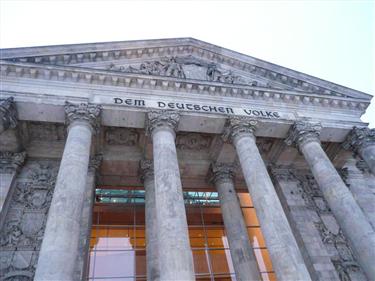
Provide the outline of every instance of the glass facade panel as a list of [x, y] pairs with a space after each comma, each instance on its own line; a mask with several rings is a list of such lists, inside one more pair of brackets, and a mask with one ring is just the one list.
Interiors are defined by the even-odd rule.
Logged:
[[96, 251], [95, 254], [94, 261], [95, 265], [93, 275], [94, 273], [95, 278], [107, 278], [120, 277], [135, 276], [135, 251]]
[[195, 273], [198, 274], [209, 274], [210, 272], [208, 264], [208, 255], [206, 251], [204, 250], [193, 250], [193, 257]]
[[[144, 195], [144, 191], [136, 190], [123, 190], [113, 193], [101, 190], [102, 199], [97, 201], [93, 218], [94, 225], [92, 229], [92, 237], [90, 243], [89, 280], [146, 280], [146, 255]], [[235, 280], [234, 271], [217, 193], [213, 192], [184, 192], [189, 235], [197, 280]], [[270, 259], [249, 194], [243, 192], [238, 194], [239, 199], [247, 227], [249, 238], [253, 246], [263, 280], [275, 281], [276, 279]]]
[[254, 208], [243, 207], [242, 210], [245, 221], [245, 224], [248, 226], [259, 226], [259, 223], [257, 218], [256, 213]]
[[212, 271], [214, 275], [219, 274], [228, 273], [232, 273], [234, 272], [229, 250], [223, 250], [211, 250], [209, 251], [212, 267]]

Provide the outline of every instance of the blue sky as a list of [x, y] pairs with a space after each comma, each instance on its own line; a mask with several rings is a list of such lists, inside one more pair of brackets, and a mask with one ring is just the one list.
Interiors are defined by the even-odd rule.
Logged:
[[[374, 1], [296, 1], [137, 1], [40, 1], [0, 0], [0, 48], [95, 42], [177, 37], [192, 37], [215, 44], [274, 63], [371, 94], [375, 94], [375, 71], [374, 67], [375, 33], [375, 12]], [[370, 123], [370, 127], [375, 127], [375, 98], [363, 119]]]

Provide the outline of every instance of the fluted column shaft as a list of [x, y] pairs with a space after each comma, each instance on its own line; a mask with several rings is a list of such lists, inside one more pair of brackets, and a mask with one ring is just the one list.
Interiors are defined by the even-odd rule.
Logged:
[[158, 224], [158, 235], [160, 275], [160, 280], [195, 280], [194, 274], [192, 254], [189, 241], [188, 229], [178, 163], [175, 142], [175, 132], [180, 116], [176, 113], [168, 111], [153, 111], [148, 113], [148, 129], [152, 136], [155, 185], [155, 194], [156, 216]]
[[236, 149], [241, 165], [245, 180], [255, 208], [272, 262], [278, 280], [311, 280], [303, 259], [276, 192], [256, 144], [254, 133], [256, 121], [238, 117], [229, 118], [228, 131], [229, 135]]
[[236, 276], [236, 280], [241, 281], [246, 281], [261, 280], [260, 274], [255, 256], [249, 240], [247, 229], [244, 220], [233, 182], [234, 173], [232, 165], [222, 164], [216, 164], [211, 166], [213, 175], [212, 179], [218, 192], [219, 196], [222, 214], [229, 244], [231, 256]]
[[58, 174], [53, 196], [49, 210], [47, 221], [36, 270], [34, 280], [41, 281], [59, 280], [63, 281], [74, 280], [75, 265], [77, 260], [77, 251], [80, 235], [81, 214], [85, 192], [92, 136], [94, 127], [94, 123], [99, 115], [100, 109], [95, 106], [84, 104], [79, 105], [67, 104], [65, 108], [69, 125], [67, 139]]
[[375, 268], [374, 264], [375, 258], [375, 233], [373, 229], [355, 200], [353, 196], [345, 184], [322, 148], [319, 139], [321, 124], [310, 124], [305, 122], [297, 121], [291, 129], [287, 141], [288, 144], [296, 143], [309, 166], [323, 194], [323, 195], [345, 235], [349, 240], [352, 247], [353, 251], [366, 274], [369, 280], [375, 280]]
[[76, 274], [76, 280], [86, 280], [88, 272], [88, 259], [90, 247], [90, 243], [92, 226], [92, 219], [94, 203], [96, 180], [96, 170], [100, 167], [102, 159], [102, 155], [96, 155], [90, 159], [89, 164], [83, 203], [82, 208], [80, 230], [80, 239], [77, 251]]
[[160, 278], [159, 262], [158, 251], [158, 223], [156, 217], [155, 189], [154, 175], [153, 168], [153, 162], [149, 160], [145, 160], [141, 162], [141, 170], [142, 174], [141, 177], [143, 181], [145, 190], [145, 209], [146, 231], [146, 248], [147, 276], [147, 280], [150, 281], [159, 280]]
[[347, 137], [342, 146], [346, 149], [351, 149], [359, 154], [363, 160], [367, 163], [373, 175], [375, 175], [375, 129], [370, 129], [366, 127], [361, 128], [357, 127], [354, 127]]

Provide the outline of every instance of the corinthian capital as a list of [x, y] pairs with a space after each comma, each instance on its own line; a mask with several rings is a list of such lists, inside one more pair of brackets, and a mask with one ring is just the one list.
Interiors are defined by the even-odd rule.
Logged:
[[22, 166], [23, 165], [26, 158], [26, 152], [15, 153], [13, 152], [0, 152], [0, 172], [11, 172], [18, 171]]
[[209, 181], [215, 183], [222, 181], [233, 181], [235, 176], [235, 171], [236, 167], [234, 164], [220, 163], [214, 163], [216, 164], [211, 164], [210, 171], [210, 176]]
[[1, 120], [0, 129], [0, 133], [10, 128], [15, 128], [17, 124], [17, 113], [13, 97], [10, 97], [6, 99], [0, 99], [0, 116]]
[[146, 129], [147, 133], [151, 135], [152, 133], [155, 129], [164, 127], [165, 128], [169, 128], [176, 132], [180, 118], [180, 117], [179, 113], [175, 111], [163, 110], [154, 110], [148, 112], [146, 123]]
[[320, 123], [312, 123], [299, 120], [301, 121], [296, 121], [290, 129], [287, 137], [284, 142], [288, 145], [294, 145], [298, 147], [302, 145], [311, 141], [321, 142], [320, 141], [320, 136], [321, 128], [322, 128]]
[[152, 179], [154, 177], [154, 173], [153, 162], [152, 160], [141, 160], [140, 163], [140, 177], [142, 182], [143, 182], [148, 179]]
[[247, 117], [241, 116], [232, 116], [228, 118], [226, 126], [224, 132], [223, 137], [224, 141], [228, 140], [232, 141], [237, 137], [241, 136], [242, 135], [249, 135], [254, 136], [254, 133], [256, 129], [257, 123], [257, 121], [253, 119]]
[[73, 122], [77, 121], [81, 121], [86, 122], [91, 125], [91, 126], [94, 131], [98, 131], [98, 130], [100, 126], [100, 119], [101, 107], [100, 105], [88, 104], [87, 103], [75, 104], [68, 102], [67, 101], [65, 105], [66, 121], [66, 122], [69, 127]]
[[367, 127], [353, 127], [353, 128], [348, 135], [346, 139], [342, 145], [344, 149], [351, 149], [356, 152], [370, 145], [375, 145], [375, 129], [371, 129]]

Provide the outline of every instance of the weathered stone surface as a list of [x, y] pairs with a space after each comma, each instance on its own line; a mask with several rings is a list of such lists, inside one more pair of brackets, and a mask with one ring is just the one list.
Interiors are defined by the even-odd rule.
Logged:
[[274, 269], [278, 278], [282, 280], [311, 280], [303, 259], [279, 200], [267, 170], [257, 147], [253, 133], [255, 129], [256, 121], [249, 119], [237, 119], [229, 119], [228, 125], [229, 134], [236, 149], [241, 165], [244, 176], [257, 213], [258, 218], [262, 227], [262, 231], [271, 257]]
[[87, 176], [84, 198], [82, 208], [81, 218], [80, 233], [80, 237], [77, 252], [77, 258], [75, 270], [75, 275], [74, 280], [80, 280], [85, 281], [88, 274], [88, 263], [90, 243], [91, 235], [91, 231], [93, 211], [95, 190], [97, 175], [96, 173], [100, 166], [102, 161], [102, 155], [99, 154], [95, 156], [90, 158], [89, 166]]
[[67, 117], [69, 124], [68, 135], [61, 163], [54, 193], [50, 208], [45, 232], [39, 256], [37, 269], [34, 280], [74, 280], [74, 276], [75, 264], [77, 260], [77, 252], [80, 235], [80, 229], [82, 209], [85, 192], [93, 127], [98, 121], [94, 120], [99, 116], [100, 108], [89, 105], [82, 104], [78, 105], [67, 104], [66, 109]]
[[159, 228], [159, 224], [157, 220], [156, 213], [155, 188], [154, 173], [153, 162], [149, 160], [144, 160], [140, 162], [140, 166], [141, 178], [144, 184], [145, 192], [145, 208], [146, 230], [146, 249], [147, 257], [146, 255], [147, 267], [147, 280], [151, 281], [154, 280], [160, 280], [159, 251], [158, 238]]
[[305, 122], [298, 122], [291, 128], [288, 139], [293, 140], [288, 143], [295, 143], [305, 158], [321, 190], [323, 195], [345, 235], [349, 240], [354, 252], [367, 276], [370, 280], [375, 279], [375, 268], [372, 261], [375, 260], [375, 232], [368, 221], [357, 203], [323, 150], [320, 144], [319, 136], [320, 130], [319, 125], [315, 126]]
[[158, 253], [160, 269], [160, 280], [195, 280], [192, 253], [190, 247], [185, 209], [175, 143], [175, 128], [177, 128], [179, 117], [178, 113], [164, 111], [158, 112], [150, 112], [148, 116], [148, 130], [152, 136], [153, 149], [155, 188], [156, 219], [159, 225], [158, 238]]
[[342, 146], [346, 149], [351, 149], [356, 152], [360, 154], [360, 155], [368, 165], [373, 174], [375, 175], [375, 129], [371, 129], [367, 127], [354, 127], [347, 137]]
[[285, 204], [286, 208], [290, 209], [289, 218], [294, 225], [294, 230], [297, 235], [301, 237], [300, 248], [305, 250], [310, 272], [313, 278], [319, 280], [339, 280], [343, 281], [358, 280], [367, 280], [350, 247], [346, 238], [328, 206], [318, 185], [309, 171], [301, 170], [294, 166], [287, 167], [276, 167], [271, 170], [277, 182], [277, 186]]
[[17, 113], [16, 108], [13, 97], [11, 97], [4, 99], [0, 99], [0, 134], [10, 128], [14, 128], [16, 127], [18, 122], [17, 117]]
[[0, 228], [0, 276], [6, 280], [33, 280], [35, 270], [39, 251], [44, 232], [48, 209], [50, 204], [57, 173], [58, 165], [57, 161], [39, 160], [30, 160], [19, 173], [14, 183], [15, 190], [12, 194], [9, 206], [6, 210], [5, 217]]
[[233, 182], [235, 167], [232, 165], [217, 163], [211, 166], [212, 174], [212, 180], [215, 185], [219, 195], [221, 209], [227, 236], [232, 260], [236, 276], [236, 280], [242, 281], [251, 280], [262, 280], [259, 271], [254, 253], [250, 243], [246, 226], [244, 220]]

